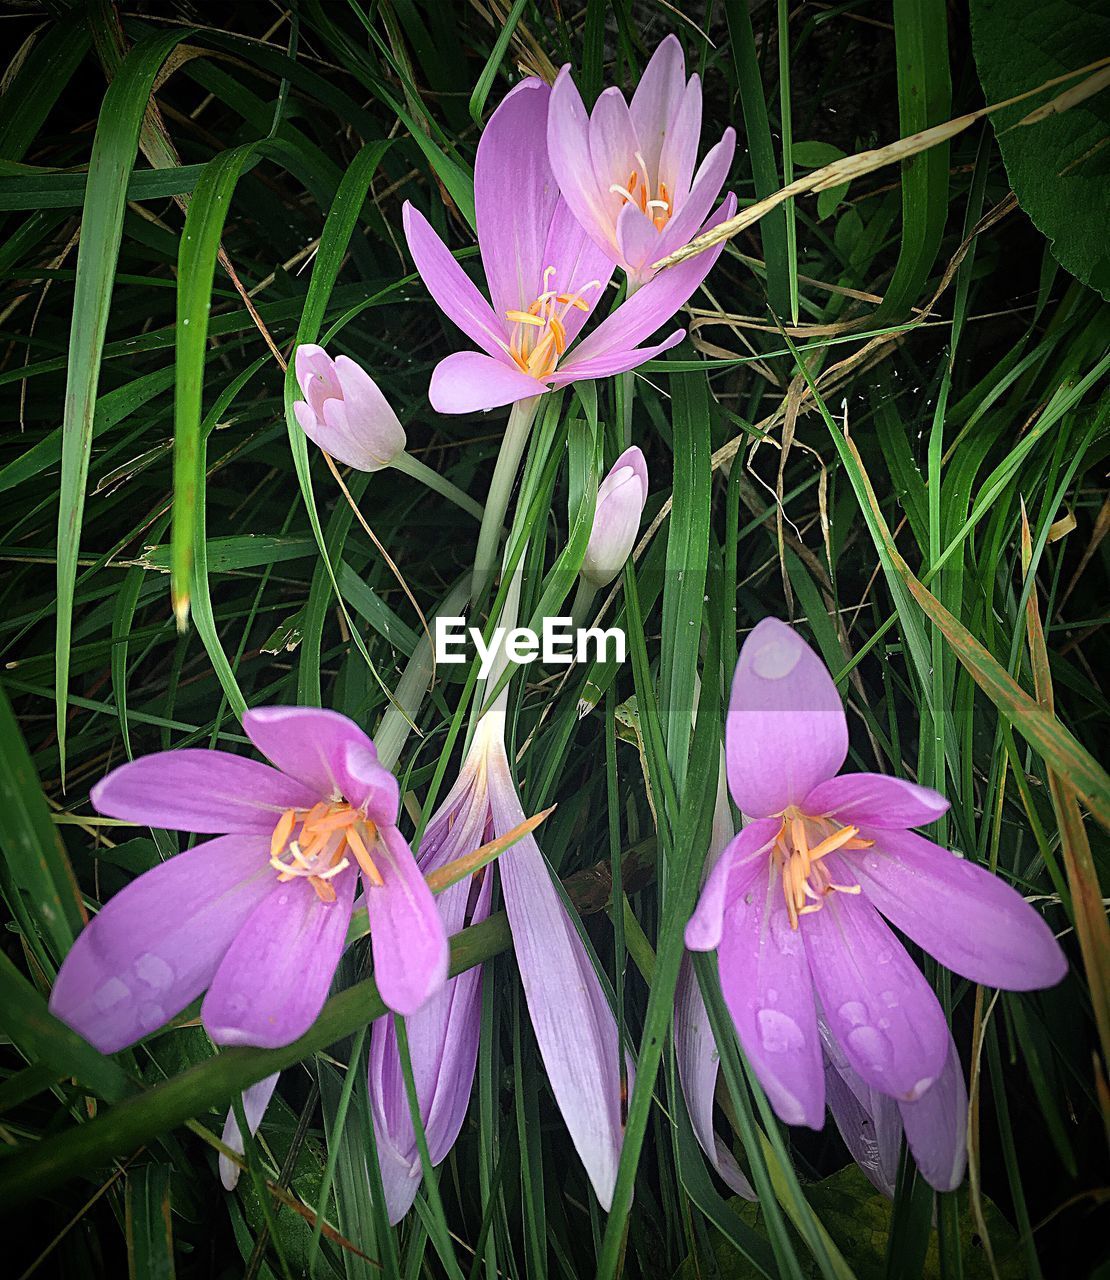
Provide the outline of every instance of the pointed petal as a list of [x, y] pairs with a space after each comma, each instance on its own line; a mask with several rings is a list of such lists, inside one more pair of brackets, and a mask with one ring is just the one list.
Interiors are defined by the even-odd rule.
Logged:
[[481, 135], [476, 155], [474, 185], [477, 234], [494, 310], [499, 318], [510, 309], [526, 310], [541, 291], [544, 266], [543, 254], [559, 191], [548, 160], [546, 141], [550, 87], [531, 77], [510, 90], [494, 112]]
[[496, 355], [504, 351], [507, 337], [504, 325], [420, 211], [406, 201], [403, 207], [403, 224], [407, 242], [418, 272], [432, 297], [444, 314], [487, 354]]
[[565, 202], [560, 199], [553, 213], [544, 253], [544, 264], [555, 268], [544, 283], [547, 288], [564, 297], [577, 299], [582, 305], [561, 304], [562, 323], [567, 345], [573, 343], [602, 298], [615, 270], [610, 256], [599, 248]]
[[641, 346], [626, 350], [609, 350], [586, 359], [571, 358], [564, 367], [557, 369], [552, 381], [553, 387], [557, 388], [581, 381], [603, 378], [632, 370], [676, 346], [685, 336], [685, 331], [680, 329], [673, 332], [656, 345]]
[[684, 55], [678, 38], [672, 32], [657, 46], [634, 93], [630, 107], [631, 117], [643, 155], [652, 173], [657, 171], [666, 132], [680, 105], [686, 86]]
[[399, 805], [399, 787], [393, 775], [378, 763], [376, 751], [370, 738], [351, 720], [337, 712], [311, 707], [274, 706], [250, 709], [243, 717], [243, 728], [254, 745], [285, 773], [297, 779], [314, 793], [312, 802], [340, 797], [353, 806], [364, 810], [372, 821], [385, 825], [395, 824]]
[[[590, 959], [551, 878], [551, 873], [533, 837], [521, 839], [499, 863], [503, 893], [528, 1009], [548, 1078], [572, 1139], [603, 1208], [608, 1209], [612, 1199], [623, 1136], [616, 1023]], [[492, 748], [488, 785], [496, 834], [503, 835], [524, 820], [502, 748]]]
[[805, 799], [801, 806], [803, 812], [813, 816], [828, 816], [843, 824], [864, 825], [881, 829], [903, 829], [926, 825], [938, 819], [949, 809], [949, 802], [935, 790], [877, 773], [849, 773], [836, 776], [818, 784]]
[[718, 954], [721, 986], [743, 1050], [779, 1117], [786, 1123], [820, 1129], [824, 1122], [824, 1074], [809, 965], [799, 932], [790, 928], [778, 873], [770, 869], [757, 875], [747, 892], [736, 898], [727, 913]]
[[[802, 935], [814, 983], [830, 1031], [852, 1069], [870, 1086], [903, 1101], [917, 1099], [937, 1079], [943, 1067], [950, 1035], [941, 1007], [928, 982], [868, 901], [843, 893], [831, 892], [825, 896], [821, 910], [802, 918], [798, 932]], [[829, 870], [834, 883], [845, 883], [851, 873], [845, 864], [829, 859]]]
[[799, 805], [816, 785], [835, 775], [847, 756], [848, 730], [842, 702], [829, 673], [816, 653], [788, 625], [769, 617], [755, 627], [742, 647], [733, 683], [726, 727], [726, 747], [729, 783], [734, 801], [744, 813], [759, 817], [784, 811], [791, 804]]
[[650, 277], [649, 265], [664, 256], [660, 250], [661, 236], [653, 221], [636, 204], [626, 203], [619, 213], [616, 222], [616, 238], [620, 251], [621, 263], [628, 272], [638, 279]]
[[599, 95], [589, 120], [589, 160], [583, 157], [580, 163], [590, 163], [596, 178], [600, 197], [610, 225], [614, 224], [626, 198], [619, 192], [610, 189], [615, 185], [630, 190], [629, 183], [633, 173], [638, 173], [638, 183], [646, 182], [646, 178], [637, 156], [640, 146], [627, 105], [620, 90], [610, 86]]
[[689, 79], [677, 108], [668, 124], [660, 154], [658, 170], [659, 181], [665, 185], [672, 204], [672, 210], [683, 202], [688, 194], [695, 167], [701, 132], [702, 104], [702, 90], [699, 76], [694, 74]]
[[[242, 1095], [243, 1110], [251, 1135], [257, 1132], [276, 1087], [280, 1073], [275, 1073], [249, 1087]], [[236, 1119], [234, 1108], [228, 1110], [222, 1135], [223, 1143], [242, 1156], [245, 1148], [243, 1138]], [[222, 1184], [227, 1191], [234, 1191], [242, 1169], [222, 1154], [219, 1157], [219, 1171]]]
[[861, 828], [861, 836], [876, 841], [873, 847], [844, 859], [870, 901], [899, 929], [948, 968], [974, 982], [1009, 990], [1029, 990], [1056, 985], [1067, 972], [1067, 959], [1043, 918], [1019, 893], [996, 876], [911, 832]]
[[736, 900], [747, 892], [761, 871], [766, 872], [770, 862], [770, 850], [782, 824], [779, 818], [766, 818], [747, 823], [738, 835], [731, 840], [715, 863], [702, 889], [697, 906], [685, 929], [685, 944], [688, 949], [698, 951], [712, 950], [720, 944], [726, 913]]
[[601, 189], [589, 157], [589, 117], [567, 64], [560, 71], [552, 90], [548, 115], [548, 149], [550, 162], [563, 198], [573, 215], [612, 262], [617, 260], [608, 192]]
[[276, 1048], [294, 1042], [311, 1027], [324, 1005], [345, 942], [357, 877], [350, 869], [329, 881], [338, 896], [334, 902], [323, 903], [305, 880], [277, 884], [245, 921], [219, 966], [201, 1008], [202, 1021], [215, 1044]]
[[550, 389], [546, 384], [519, 370], [507, 357], [503, 360], [473, 352], [458, 352], [447, 357], [438, 364], [433, 373], [429, 390], [429, 398], [433, 408], [440, 413], [468, 413], [484, 411], [542, 395]]
[[748, 1200], [756, 1199], [754, 1191], [729, 1149], [714, 1131], [712, 1121], [715, 1089], [719, 1066], [719, 1055], [690, 958], [684, 955], [681, 965], [675, 998], [674, 1041], [677, 1068], [695, 1136], [714, 1168], [733, 1192]]
[[135, 879], [104, 906], [76, 940], [59, 970], [50, 998], [50, 1011], [104, 1053], [113, 1053], [153, 1032], [179, 1013], [205, 990], [228, 948], [253, 909], [273, 890], [274, 876], [269, 866], [269, 836], [239, 834], [208, 841], [177, 855]]
[[358, 363], [341, 354], [336, 361], [336, 369], [342, 385], [347, 431], [336, 439], [337, 448], [328, 449], [339, 460], [361, 471], [373, 472], [386, 467], [406, 446], [405, 431], [391, 406], [372, 377]]
[[297, 347], [294, 360], [295, 374], [300, 388], [312, 413], [317, 416], [322, 415], [324, 403], [329, 399], [342, 399], [342, 392], [335, 364], [322, 346], [304, 343]]
[[449, 952], [446, 932], [433, 896], [417, 866], [407, 842], [396, 826], [380, 827], [372, 855], [384, 882], [383, 886], [365, 885], [376, 979], [380, 995], [388, 1007], [402, 1014], [414, 1013], [444, 982], [447, 975]]
[[664, 229], [656, 261], [686, 244], [700, 231], [728, 175], [735, 149], [735, 131], [729, 126], [720, 140], [707, 154], [698, 171], [690, 190], [681, 203], [676, 202], [676, 212]]
[[898, 1104], [908, 1143], [920, 1171], [927, 1182], [937, 1190], [944, 1192], [955, 1190], [962, 1182], [967, 1162], [968, 1097], [962, 1067], [954, 1045], [950, 1039], [945, 1065], [936, 1083], [916, 1102]]
[[[579, 368], [598, 357], [615, 352], [626, 352], [635, 347], [674, 316], [700, 285], [716, 261], [724, 245], [719, 245], [656, 275], [610, 315], [576, 347], [567, 363]], [[709, 225], [731, 216], [736, 201], [730, 194]]]
[[206, 834], [270, 832], [285, 808], [310, 807], [318, 798], [299, 782], [262, 763], [222, 751], [184, 748], [146, 755], [112, 771], [92, 788], [90, 799], [100, 814], [141, 825]]

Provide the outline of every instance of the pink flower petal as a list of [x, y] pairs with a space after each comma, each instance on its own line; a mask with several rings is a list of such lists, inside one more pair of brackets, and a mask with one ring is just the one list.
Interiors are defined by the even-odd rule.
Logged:
[[738, 835], [731, 840], [715, 863], [702, 889], [697, 906], [685, 929], [685, 944], [688, 949], [702, 951], [715, 949], [720, 943], [726, 914], [738, 898], [747, 893], [761, 872], [766, 872], [770, 862], [770, 851], [781, 826], [780, 819], [757, 819], [746, 824]]
[[954, 1191], [962, 1182], [967, 1162], [968, 1097], [962, 1067], [954, 1045], [950, 1039], [944, 1068], [936, 1083], [916, 1102], [898, 1104], [908, 1143], [921, 1174], [937, 1191]]
[[[599, 95], [589, 121], [589, 161], [597, 180], [599, 192], [608, 220], [613, 224], [625, 200], [625, 196], [609, 189], [615, 185], [632, 193], [630, 183], [633, 173], [637, 174], [637, 184], [643, 184], [651, 174], [645, 176], [636, 154], [641, 149], [627, 106], [619, 88], [609, 87]], [[579, 163], [587, 163], [584, 156]]]
[[734, 801], [744, 813], [757, 817], [783, 812], [789, 805], [801, 803], [817, 784], [834, 776], [846, 758], [848, 743], [847, 724], [840, 696], [821, 659], [790, 627], [770, 617], [757, 624], [742, 647], [733, 683], [726, 730], [726, 748], [729, 784]]
[[700, 231], [728, 175], [735, 149], [735, 131], [729, 126], [720, 140], [708, 153], [699, 168], [691, 189], [664, 228], [658, 250], [656, 261], [688, 243]]
[[503, 320], [499, 318], [419, 210], [406, 201], [402, 209], [403, 224], [407, 242], [418, 272], [432, 297], [444, 314], [487, 354], [496, 355], [504, 353], [508, 336]]
[[406, 840], [395, 826], [385, 826], [378, 830], [378, 839], [371, 853], [385, 884], [378, 886], [366, 882], [366, 900], [369, 914], [375, 978], [384, 1003], [400, 1014], [412, 1014], [445, 982], [450, 952], [446, 932], [433, 896], [414, 859]]
[[577, 353], [562, 367], [556, 370], [552, 383], [553, 387], [562, 387], [576, 382], [602, 378], [630, 371], [676, 346], [685, 336], [685, 330], [677, 329], [657, 344], [626, 349], [601, 351], [588, 359], [579, 359]]
[[580, 302], [581, 306], [554, 301], [555, 317], [561, 316], [567, 346], [573, 343], [604, 295], [614, 269], [611, 256], [598, 247], [564, 200], [559, 200], [553, 213], [543, 257], [545, 264], [554, 268], [544, 283], [545, 289]]
[[521, 371], [506, 358], [502, 360], [475, 352], [459, 352], [448, 356], [437, 365], [433, 373], [429, 390], [431, 406], [439, 413], [470, 413], [484, 411], [544, 394], [550, 389], [546, 384]]
[[153, 1032], [177, 1015], [204, 991], [245, 920], [272, 890], [276, 879], [269, 865], [269, 836], [236, 834], [208, 841], [177, 855], [139, 876], [107, 903], [76, 940], [60, 968], [50, 998], [50, 1011], [104, 1053], [113, 1053]]
[[671, 211], [682, 204], [688, 194], [695, 167], [701, 132], [702, 98], [700, 78], [695, 74], [690, 77], [677, 108], [668, 124], [660, 154], [658, 168], [659, 183], [665, 184], [671, 203]]
[[636, 204], [628, 203], [619, 212], [616, 222], [616, 237], [620, 252], [622, 264], [628, 273], [638, 279], [650, 278], [650, 265], [664, 256], [660, 250], [661, 236], [652, 219], [643, 212]]
[[791, 929], [784, 902], [780, 874], [769, 869], [757, 875], [746, 892], [734, 900], [726, 915], [718, 955], [721, 987], [743, 1050], [778, 1116], [784, 1123], [820, 1129], [824, 1123], [824, 1076], [812, 985], [806, 953], [799, 932]]
[[260, 832], [270, 833], [282, 812], [289, 807], [309, 807], [319, 798], [299, 782], [262, 763], [226, 752], [193, 747], [150, 754], [115, 769], [92, 788], [90, 799], [99, 813], [140, 825], [205, 834]]
[[862, 885], [865, 895], [897, 928], [950, 969], [972, 981], [1009, 990], [1029, 990], [1052, 986], [1061, 981], [1067, 970], [1067, 959], [1041, 915], [1000, 878], [911, 832], [861, 828], [861, 837], [876, 841], [872, 848], [844, 857], [851, 875]]
[[[323, 407], [324, 426], [312, 415], [312, 423], [305, 422], [306, 415], [298, 414], [298, 420], [312, 440], [341, 462], [365, 472], [374, 472], [388, 465], [405, 448], [406, 436], [399, 420], [375, 382], [363, 368], [344, 354], [336, 359], [335, 367], [342, 384], [342, 400], [328, 400]], [[343, 410], [336, 421], [328, 414], [337, 407]]]
[[501, 322], [507, 310], [526, 310], [543, 289], [544, 250], [559, 191], [548, 160], [546, 142], [550, 88], [537, 78], [529, 78], [510, 91], [494, 112], [481, 135], [476, 155], [474, 185], [477, 234], [494, 310]]
[[347, 717], [327, 709], [287, 706], [257, 707], [244, 714], [243, 727], [255, 746], [286, 774], [297, 779], [314, 793], [312, 803], [322, 800], [344, 799], [354, 807], [364, 809], [371, 821], [389, 826], [396, 822], [399, 804], [399, 790], [395, 777], [378, 763], [374, 745], [364, 732]]
[[828, 816], [843, 824], [866, 825], [882, 829], [903, 829], [926, 825], [940, 818], [950, 807], [948, 801], [934, 790], [892, 777], [874, 773], [853, 773], [839, 775], [818, 784], [803, 801], [801, 808], [804, 813], [813, 816]]
[[349, 869], [329, 881], [337, 895], [336, 902], [323, 902], [303, 878], [276, 884], [245, 921], [220, 963], [201, 1007], [202, 1021], [216, 1044], [276, 1048], [292, 1043], [308, 1031], [323, 1008], [346, 939], [357, 876]]
[[[242, 1094], [243, 1109], [250, 1133], [254, 1135], [259, 1128], [279, 1079], [278, 1072], [249, 1087]], [[244, 1153], [244, 1141], [237, 1122], [234, 1109], [229, 1109], [222, 1135], [222, 1142], [240, 1155]], [[222, 1184], [226, 1190], [233, 1191], [237, 1185], [241, 1171], [240, 1166], [221, 1154], [219, 1158], [219, 1171]]]
[[664, 140], [667, 130], [681, 103], [686, 87], [684, 54], [678, 38], [672, 32], [657, 46], [637, 86], [630, 105], [630, 114], [640, 146], [651, 173], [657, 172]]
[[[848, 894], [833, 892], [826, 895], [820, 910], [801, 919], [799, 930], [828, 1027], [852, 1069], [869, 1085], [900, 1100], [914, 1100], [933, 1084], [942, 1071], [950, 1036], [943, 1012], [928, 982], [869, 902]], [[830, 857], [827, 864], [834, 883], [846, 883], [851, 875], [848, 866]]]
[[600, 188], [591, 163], [586, 159], [589, 155], [589, 117], [570, 72], [569, 64], [561, 69], [552, 90], [548, 115], [548, 149], [550, 162], [564, 200], [575, 217], [612, 262], [618, 261], [613, 240], [609, 192]]
[[324, 403], [329, 399], [342, 399], [340, 382], [334, 363], [323, 347], [307, 343], [298, 345], [294, 359], [295, 374], [300, 388], [313, 414], [318, 417], [322, 415]]
[[[575, 1146], [603, 1208], [608, 1209], [612, 1199], [623, 1136], [616, 1022], [594, 968], [551, 878], [551, 874], [533, 837], [524, 837], [498, 861], [504, 899], [531, 1021], [551, 1087]], [[500, 744], [491, 748], [489, 762], [489, 793], [495, 831], [502, 836], [525, 819]]]
[[[577, 346], [557, 372], [561, 375], [573, 365], [577, 369], [588, 368], [599, 357], [629, 352], [676, 314], [700, 285], [716, 261], [723, 246], [717, 246], [656, 275], [610, 315]], [[730, 216], [735, 207], [734, 197], [729, 196], [710, 225]], [[595, 377], [603, 375], [592, 372], [574, 375]]]

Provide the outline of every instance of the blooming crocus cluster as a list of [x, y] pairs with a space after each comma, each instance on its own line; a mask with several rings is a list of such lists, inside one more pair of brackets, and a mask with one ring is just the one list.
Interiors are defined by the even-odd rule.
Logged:
[[827, 1094], [820, 1021], [840, 1077], [893, 1099], [921, 1170], [946, 1186], [957, 1164], [952, 1128], [935, 1120], [951, 1114], [962, 1088], [946, 1018], [931, 987], [882, 917], [953, 971], [976, 982], [1019, 991], [1054, 985], [1067, 971], [1064, 955], [1044, 921], [1011, 886], [910, 830], [939, 818], [949, 806], [936, 791], [876, 773], [839, 773], [849, 750], [847, 722], [839, 694], [821, 660], [789, 627], [771, 618], [756, 626], [741, 650], [727, 719], [726, 754], [729, 788], [738, 807], [751, 819], [714, 865], [685, 934], [690, 950], [717, 950], [722, 990], [744, 1052], [782, 1121], [822, 1128]]
[[672, 33], [656, 49], [628, 105], [618, 87], [604, 89], [591, 114], [587, 113], [568, 66], [563, 66], [553, 88], [546, 132], [551, 163], [563, 197], [576, 218], [610, 261], [625, 272], [635, 287], [653, 278], [653, 264], [697, 236], [725, 182], [735, 149], [735, 131], [728, 127], [694, 175], [701, 130], [702, 97], [699, 77], [693, 74], [687, 82], [682, 45]]
[[333, 360], [322, 347], [306, 343], [297, 347], [294, 363], [296, 378], [304, 399], [293, 402], [293, 411], [300, 426], [312, 441], [339, 461], [360, 471], [372, 472], [387, 468], [406, 447], [406, 434], [396, 414], [373, 379], [357, 362], [342, 354]]
[[598, 488], [593, 525], [580, 572], [584, 581], [594, 589], [602, 589], [621, 571], [633, 547], [647, 497], [648, 481], [646, 464], [642, 451], [635, 445], [621, 454]]
[[[710, 250], [665, 273], [609, 314], [586, 338], [576, 341], [603, 296], [614, 270], [612, 255], [601, 248], [561, 194], [548, 155], [548, 126], [553, 90], [534, 77], [516, 86], [497, 107], [480, 138], [475, 165], [475, 218], [482, 264], [491, 299], [486, 300], [418, 209], [405, 203], [404, 230], [416, 267], [439, 308], [481, 349], [446, 356], [434, 370], [428, 395], [434, 408], [443, 413], [466, 413], [527, 400], [570, 383], [626, 372], [675, 345], [684, 335], [679, 328], [654, 345], [640, 345], [673, 316], [705, 278], [720, 250]], [[736, 206], [730, 195], [715, 217], [729, 218]]]
[[333, 711], [270, 706], [247, 712], [242, 723], [249, 739], [275, 766], [216, 750], [184, 749], [151, 754], [116, 769], [93, 788], [92, 801], [99, 812], [127, 822], [216, 836], [168, 859], [139, 877], [109, 901], [79, 936], [61, 966], [50, 999], [50, 1010], [104, 1053], [115, 1052], [158, 1029], [206, 991], [200, 1017], [214, 1042], [225, 1045], [283, 1046], [303, 1036], [320, 1013], [344, 945], [357, 883], [365, 889], [377, 983], [384, 1002], [403, 1014], [417, 1010], [446, 980], [448, 946], [444, 924], [397, 823], [399, 799], [397, 781], [379, 762], [372, 742], [353, 722]]
[[[533, 835], [524, 835], [498, 861], [500, 881], [529, 1014], [551, 1088], [602, 1208], [609, 1208], [624, 1134], [616, 1022], [598, 977]], [[464, 1121], [476, 1061], [480, 1016], [480, 979], [476, 968], [448, 982], [447, 987], [407, 1023], [418, 1100], [433, 1165], [446, 1157]], [[525, 819], [512, 777], [504, 742], [504, 712], [495, 706], [480, 722], [459, 779], [428, 827], [420, 857], [426, 871], [453, 859], [463, 849], [516, 831]], [[405, 1214], [420, 1182], [421, 1170], [392, 1025], [383, 1019], [373, 1028], [370, 1061], [370, 1096], [387, 1206], [393, 1222]], [[476, 888], [461, 884], [439, 896], [449, 933], [489, 912], [490, 882], [485, 878]]]

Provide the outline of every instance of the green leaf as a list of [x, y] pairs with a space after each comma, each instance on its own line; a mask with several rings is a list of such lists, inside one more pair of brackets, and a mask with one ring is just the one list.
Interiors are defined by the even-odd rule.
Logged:
[[795, 163], [808, 168], [819, 168], [844, 157], [845, 153], [839, 148], [828, 143], [816, 141], [793, 142], [792, 149], [792, 158]]
[[126, 1181], [125, 1220], [129, 1274], [132, 1280], [173, 1280], [175, 1273], [170, 1195], [170, 1165], [156, 1163], [142, 1165], [128, 1174]]
[[0, 688], [0, 799], [5, 817], [0, 826], [0, 847], [3, 851], [14, 892], [23, 896], [23, 901], [55, 960], [62, 959], [85, 922], [76, 883], [50, 814], [31, 758], [5, 692]]
[[[1106, 190], [1110, 159], [1105, 143], [1110, 117], [1110, 94], [1105, 89], [1087, 100], [1029, 126], [1019, 124], [1034, 104], [1024, 101], [991, 116], [1010, 183], [1022, 209], [1051, 243], [1053, 256], [1075, 277], [1110, 299], [1110, 256], [1106, 233]], [[998, 102], [1053, 78], [1084, 67], [1110, 47], [1110, 10], [1086, 0], [971, 0], [973, 52], [987, 102]]]
[[135, 44], [107, 91], [97, 122], [83, 210], [71, 323], [62, 442], [62, 468], [58, 521], [56, 649], [55, 657], [56, 717], [61, 773], [65, 776], [66, 717], [71, 655], [70, 651], [75, 582], [93, 430], [95, 400], [126, 205], [127, 183], [137, 152], [139, 132], [155, 78], [170, 51], [191, 32], [188, 28], [150, 34]]

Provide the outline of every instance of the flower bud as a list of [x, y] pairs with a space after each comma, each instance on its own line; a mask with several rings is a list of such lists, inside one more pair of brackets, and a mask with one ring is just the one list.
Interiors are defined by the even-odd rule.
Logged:
[[634, 445], [622, 454], [599, 486], [593, 526], [581, 571], [582, 578], [595, 589], [603, 588], [620, 572], [634, 545], [647, 496], [648, 486], [646, 464], [641, 450]]
[[334, 360], [319, 345], [303, 344], [296, 351], [294, 372], [305, 400], [295, 402], [294, 411], [297, 421], [310, 439], [337, 460], [361, 471], [373, 472], [387, 467], [406, 446], [406, 434], [400, 422], [375, 382], [362, 367], [343, 354]]

